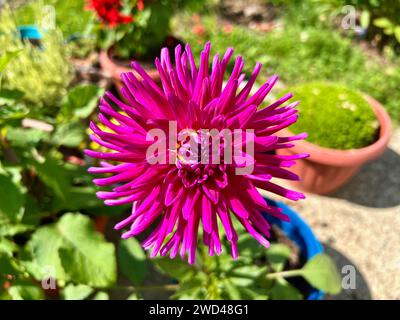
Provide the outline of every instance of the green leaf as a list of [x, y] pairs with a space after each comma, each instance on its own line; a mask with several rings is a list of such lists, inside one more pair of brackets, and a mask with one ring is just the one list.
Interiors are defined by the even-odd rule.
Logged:
[[0, 277], [7, 274], [16, 275], [21, 274], [22, 270], [16, 259], [11, 257], [9, 253], [0, 252]]
[[341, 289], [341, 278], [333, 261], [328, 255], [324, 254], [318, 254], [308, 261], [300, 271], [300, 275], [301, 275], [314, 287], [330, 294], [336, 294], [340, 293]]
[[44, 293], [42, 289], [36, 285], [31, 282], [27, 281], [23, 281], [19, 280], [21, 281], [16, 281], [8, 290], [8, 292], [14, 301], [15, 300], [39, 300], [44, 299]]
[[291, 251], [289, 247], [287, 245], [278, 243], [273, 243], [275, 244], [271, 244], [269, 249], [265, 252], [267, 258], [271, 265], [274, 270], [274, 271], [278, 272], [283, 270], [284, 266], [290, 255]]
[[202, 297], [201, 295], [203, 290], [206, 288], [204, 288], [205, 280], [204, 282], [206, 276], [204, 273], [200, 272], [186, 280], [181, 283], [179, 288], [176, 292], [172, 297], [173, 299], [190, 300], [198, 299]]
[[[28, 250], [32, 253], [33, 260], [39, 268], [41, 270], [49, 266], [54, 268], [55, 274], [55, 279], [64, 281], [68, 280], [68, 276], [66, 275], [62, 266], [58, 251], [61, 247], [63, 243], [63, 239], [57, 229], [55, 225], [45, 226], [38, 229], [32, 236], [27, 245]], [[40, 274], [39, 275], [38, 281], [44, 275]]]
[[180, 280], [184, 280], [192, 277], [195, 273], [195, 268], [191, 266], [186, 262], [179, 259], [171, 259], [167, 257], [162, 257], [152, 260], [156, 266], [161, 272], [166, 274], [175, 279]]
[[370, 12], [367, 10], [363, 10], [361, 14], [360, 21], [362, 27], [367, 29], [370, 24]]
[[7, 254], [11, 257], [13, 253], [18, 251], [18, 247], [14, 242], [9, 240], [5, 238], [0, 238], [0, 252], [2, 252]]
[[278, 278], [275, 282], [273, 286], [268, 292], [270, 297], [275, 300], [303, 300], [303, 297], [299, 290], [293, 286], [283, 278]]
[[17, 223], [9, 224], [4, 223], [6, 222], [1, 222], [0, 225], [0, 236], [16, 236], [14, 235], [25, 233], [32, 230], [33, 228], [33, 226], [24, 224], [15, 224]]
[[89, 286], [81, 284], [76, 285], [70, 284], [63, 289], [63, 296], [65, 300], [82, 300], [88, 297], [94, 290]]
[[269, 298], [268, 297], [265, 292], [266, 290], [264, 289], [248, 287], [240, 287], [239, 289], [241, 293], [243, 299], [262, 300], [266, 300]]
[[241, 277], [237, 277], [233, 276], [229, 278], [234, 285], [238, 287], [247, 287], [254, 284], [255, 280], [255, 279]]
[[36, 129], [31, 129], [15, 127], [10, 127], [7, 129], [6, 136], [11, 143], [14, 147], [22, 147], [26, 148], [30, 146], [34, 146], [42, 140], [48, 138], [49, 134], [48, 132]]
[[62, 238], [63, 244], [59, 251], [62, 266], [74, 282], [85, 284], [95, 287], [108, 287], [114, 284], [116, 280], [116, 262], [114, 245], [105, 241], [101, 234], [96, 232], [89, 217], [79, 214], [68, 213], [61, 217], [57, 225], [57, 229]]
[[70, 187], [66, 197], [67, 197], [65, 203], [60, 203], [55, 199], [53, 208], [62, 210], [61, 209], [73, 211], [82, 209], [93, 208], [100, 208], [104, 207], [102, 201], [96, 197], [96, 191], [95, 187], [89, 186], [83, 186], [79, 187]]
[[97, 292], [95, 296], [94, 295], [93, 300], [109, 300], [109, 296], [106, 292], [100, 291], [101, 292]]
[[40, 268], [51, 267], [55, 268], [55, 279], [64, 281], [71, 280], [76, 283], [96, 287], [108, 287], [115, 283], [116, 279], [116, 268], [115, 249], [112, 243], [107, 243], [101, 235], [94, 230], [93, 224], [89, 217], [79, 214], [67, 213], [61, 217], [59, 221], [55, 224], [39, 228], [33, 235], [27, 246], [32, 255], [32, 259]]
[[[11, 120], [23, 118], [25, 116], [29, 113], [29, 111], [24, 105], [20, 104], [14, 104], [8, 105], [9, 104], [0, 106], [0, 122], [8, 120]], [[1, 96], [0, 99], [1, 101]]]
[[46, 157], [44, 162], [34, 161], [29, 162], [34, 168], [38, 175], [41, 181], [48, 187], [52, 190], [52, 191], [60, 200], [65, 201], [67, 197], [70, 183], [66, 171], [61, 162], [54, 158], [50, 157]]
[[137, 293], [133, 293], [129, 295], [126, 299], [127, 300], [140, 300], [140, 298]]
[[70, 123], [65, 123], [58, 125], [54, 134], [52, 138], [53, 143], [57, 145], [63, 145], [69, 147], [77, 147], [86, 138], [85, 132], [85, 128], [82, 123], [78, 122], [68, 122]]
[[396, 26], [394, 30], [394, 34], [396, 38], [396, 39], [400, 44], [400, 26]]
[[118, 255], [119, 265], [123, 274], [135, 284], [138, 285], [142, 283], [147, 273], [147, 269], [146, 256], [139, 242], [134, 238], [130, 238], [125, 240], [123, 239], [119, 241]]
[[260, 277], [265, 274], [266, 274], [267, 270], [266, 266], [261, 267], [256, 265], [244, 265], [246, 266], [242, 266], [234, 268], [231, 273], [233, 277], [239, 277], [250, 278], [255, 279]]
[[238, 246], [238, 250], [240, 253], [240, 255], [249, 256], [253, 259], [256, 256], [260, 256], [265, 250], [261, 249], [263, 248], [259, 243], [258, 241], [253, 238], [250, 234], [246, 233], [241, 235], [240, 236], [237, 245]]
[[224, 290], [229, 299], [236, 300], [240, 300], [241, 298], [240, 290], [239, 289], [229, 278], [223, 280], [224, 288]]
[[378, 28], [387, 29], [391, 29], [393, 28], [393, 24], [392, 23], [389, 19], [385, 18], [378, 18], [373, 21], [374, 25], [378, 27]]
[[4, 88], [0, 89], [0, 105], [13, 104], [14, 104], [18, 101], [21, 100], [24, 95], [24, 93], [18, 90], [14, 89], [9, 89]]
[[103, 89], [91, 84], [85, 84], [74, 87], [70, 90], [67, 96], [62, 105], [61, 109], [61, 113], [66, 116], [71, 116], [76, 119], [87, 118], [93, 111], [96, 108], [98, 99], [104, 92]]
[[[3, 200], [0, 201], [0, 217], [5, 217], [11, 221], [17, 221], [21, 219], [24, 212], [24, 208], [25, 196], [20, 186], [15, 183], [10, 176], [2, 173], [0, 173], [0, 193], [3, 197]], [[6, 195], [6, 199], [4, 198]]]
[[4, 71], [8, 64], [16, 57], [17, 57], [22, 50], [17, 50], [15, 51], [9, 51], [5, 52], [1, 57], [0, 55], [0, 74]]

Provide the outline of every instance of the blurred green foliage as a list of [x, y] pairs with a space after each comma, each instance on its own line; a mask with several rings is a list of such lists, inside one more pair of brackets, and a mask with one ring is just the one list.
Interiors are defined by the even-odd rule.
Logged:
[[344, 150], [364, 147], [372, 143], [376, 140], [378, 128], [378, 123], [374, 113], [371, 107], [361, 94], [342, 85], [313, 82], [290, 87], [290, 91], [294, 94], [295, 99], [300, 101], [299, 109], [300, 119], [289, 129], [295, 133], [307, 132], [308, 136], [307, 141], [317, 144], [324, 147]]
[[193, 53], [198, 57], [206, 41], [211, 40], [213, 53], [222, 53], [229, 47], [234, 47], [237, 54], [241, 54], [246, 60], [244, 71], [249, 75], [254, 65], [258, 61], [262, 63], [264, 68], [259, 79], [260, 83], [272, 74], [278, 74], [285, 85], [289, 86], [305, 82], [324, 80], [340, 83], [348, 87], [362, 91], [372, 96], [384, 104], [395, 121], [400, 121], [400, 90], [398, 90], [400, 82], [400, 58], [395, 58], [385, 63], [376, 58], [372, 55], [368, 55], [350, 39], [342, 36], [338, 31], [330, 29], [311, 26], [300, 26], [293, 21], [282, 20], [283, 25], [278, 25], [270, 32], [264, 33], [241, 26], [233, 25], [231, 30], [227, 33], [214, 15], [202, 17], [200, 24], [205, 28], [204, 34], [200, 36], [193, 31], [192, 15], [184, 15], [180, 17], [184, 22], [180, 24], [186, 27], [178, 28], [178, 34], [192, 44]]
[[332, 260], [325, 254], [316, 255], [301, 268], [288, 271], [283, 271], [291, 255], [291, 248], [281, 243], [273, 243], [267, 250], [263, 247], [241, 228], [238, 228], [239, 234], [238, 248], [240, 253], [238, 260], [234, 261], [229, 252], [229, 247], [225, 242], [221, 256], [210, 256], [203, 246], [199, 248], [196, 263], [193, 267], [184, 262], [163, 258], [155, 258], [155, 264], [160, 271], [177, 280], [179, 285], [172, 298], [177, 299], [230, 299], [234, 300], [249, 299], [264, 300], [268, 299], [285, 300], [300, 300], [306, 298], [290, 281], [290, 277], [303, 277], [315, 288], [322, 290], [330, 294], [338, 294], [341, 289], [341, 282], [340, 277]]
[[[0, 54], [13, 51], [20, 51], [17, 57], [11, 61], [4, 73], [2, 81], [3, 88], [13, 90], [17, 90], [23, 92], [23, 101], [32, 108], [38, 109], [42, 107], [56, 107], [65, 94], [72, 76], [70, 64], [68, 62], [69, 54], [64, 45], [63, 37], [60, 31], [56, 29], [52, 30], [43, 30], [43, 38], [40, 42], [40, 47], [27, 41], [20, 39], [14, 15], [9, 9], [3, 8], [0, 13]], [[39, 6], [36, 10], [40, 10]]]
[[85, 9], [85, 0], [73, 0], [69, 1], [59, 0], [36, 0], [20, 6], [15, 11], [15, 16], [16, 22], [20, 25], [35, 25], [41, 20], [41, 16], [46, 15], [47, 23], [54, 23], [61, 31], [73, 57], [84, 57], [95, 49], [96, 44], [95, 29], [95, 18], [94, 13], [90, 10]]

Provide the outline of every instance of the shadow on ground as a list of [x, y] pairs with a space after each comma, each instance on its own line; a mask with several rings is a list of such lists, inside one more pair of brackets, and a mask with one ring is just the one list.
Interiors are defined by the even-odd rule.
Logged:
[[332, 195], [333, 197], [345, 199], [351, 202], [370, 207], [379, 208], [387, 208], [396, 206], [400, 204], [400, 155], [391, 149], [387, 149], [381, 157], [374, 161], [365, 165], [356, 176], [336, 193]]
[[[329, 244], [324, 243], [325, 253], [329, 255], [333, 259], [342, 278], [349, 275], [351, 273], [342, 267], [346, 266], [350, 266], [354, 267], [355, 271], [355, 289], [342, 289], [342, 292], [338, 295], [325, 297], [326, 300], [368, 300], [372, 299], [369, 287], [365, 278], [361, 272], [355, 264], [345, 256], [338, 251], [329, 246]], [[345, 279], [346, 284], [351, 283]], [[343, 274], [341, 273], [343, 268]]]

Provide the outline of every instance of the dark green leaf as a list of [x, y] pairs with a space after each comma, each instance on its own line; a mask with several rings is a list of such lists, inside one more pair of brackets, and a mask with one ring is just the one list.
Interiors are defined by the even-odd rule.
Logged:
[[278, 278], [275, 282], [273, 286], [268, 292], [271, 298], [275, 300], [302, 300], [303, 298], [302, 294], [293, 286], [283, 278]]
[[36, 285], [31, 282], [27, 281], [17, 281], [10, 287], [8, 291], [13, 300], [39, 300], [44, 299], [44, 293], [42, 289]]
[[18, 101], [21, 100], [24, 95], [24, 93], [18, 90], [14, 89], [9, 89], [4, 88], [0, 89], [0, 105], [7, 104], [14, 104]]
[[180, 287], [172, 297], [173, 299], [190, 300], [202, 298], [204, 294], [205, 287], [204, 287], [206, 275], [200, 272], [195, 275], [191, 277], [187, 280], [180, 283]]
[[79, 144], [83, 142], [86, 136], [85, 133], [85, 128], [82, 123], [78, 122], [68, 122], [70, 123], [65, 123], [58, 125], [52, 139], [53, 143], [57, 145], [63, 145], [69, 147], [75, 147], [79, 146]]
[[191, 266], [186, 262], [179, 259], [171, 259], [167, 257], [159, 257], [161, 258], [153, 259], [154, 263], [159, 270], [164, 273], [175, 279], [180, 280], [184, 280], [191, 277], [195, 272], [195, 267]]
[[[0, 106], [0, 122], [3, 121], [17, 119], [23, 118], [25, 116], [29, 113], [29, 111], [24, 105], [20, 104], [14, 104], [8, 105], [9, 104]], [[1, 96], [0, 99], [1, 101]]]
[[45, 185], [51, 189], [52, 191], [60, 200], [65, 201], [68, 196], [69, 187], [70, 183], [66, 171], [61, 162], [54, 158], [50, 157], [46, 157], [44, 162], [35, 161], [29, 162], [33, 166], [39, 177]]
[[125, 239], [120, 240], [119, 244], [118, 253], [119, 263], [121, 270], [126, 277], [131, 280], [134, 284], [138, 285], [142, 283], [147, 272], [146, 256], [139, 242], [134, 238]]
[[3, 195], [0, 204], [0, 218], [4, 217], [12, 221], [17, 221], [21, 219], [24, 212], [24, 208], [25, 196], [20, 186], [13, 181], [11, 176], [0, 172], [0, 194]]
[[98, 98], [103, 94], [104, 90], [94, 85], [88, 84], [84, 84], [75, 87], [70, 90], [62, 106], [61, 113], [66, 116], [71, 116], [76, 119], [86, 118], [92, 113], [94, 109], [97, 105]]
[[239, 289], [229, 278], [223, 280], [225, 294], [230, 298], [228, 299], [236, 300], [240, 300], [241, 298], [240, 290]]

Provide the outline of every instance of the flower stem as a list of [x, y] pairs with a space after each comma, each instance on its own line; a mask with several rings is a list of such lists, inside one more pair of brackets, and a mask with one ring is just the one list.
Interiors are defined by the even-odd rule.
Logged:
[[137, 291], [154, 291], [158, 290], [173, 291], [177, 290], [179, 287], [179, 285], [177, 284], [167, 284], [165, 285], [159, 285], [139, 286], [116, 286], [111, 289], [112, 290], [118, 290]]
[[278, 272], [272, 273], [267, 274], [267, 278], [271, 279], [275, 279], [281, 277], [290, 277], [299, 276], [301, 272], [301, 269], [297, 269], [295, 270], [290, 270]]

